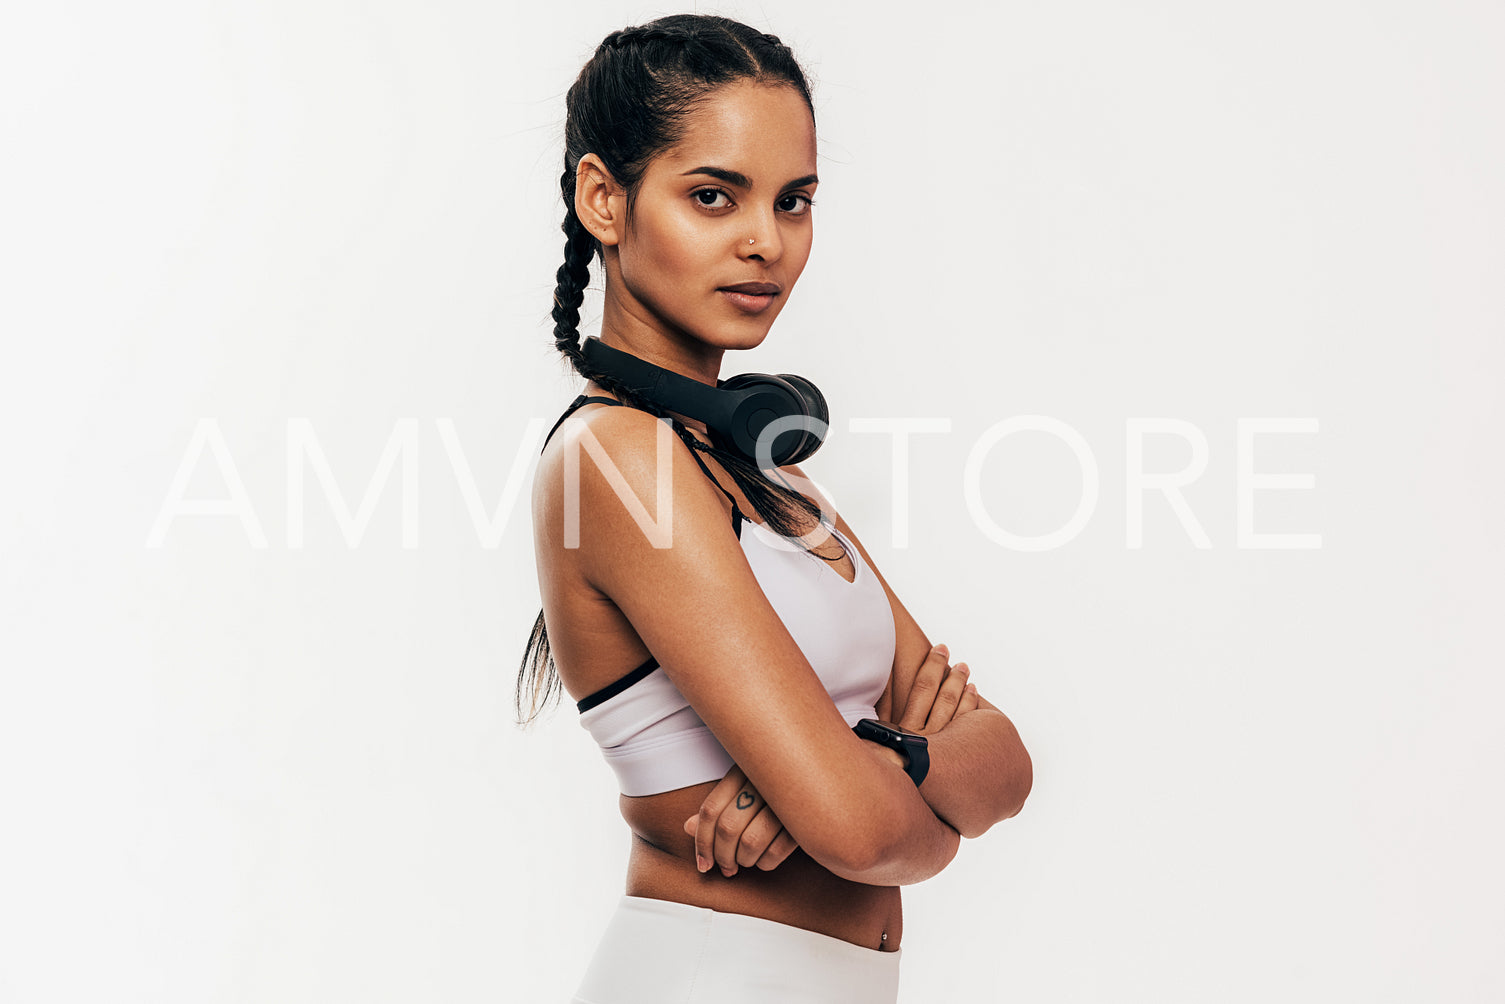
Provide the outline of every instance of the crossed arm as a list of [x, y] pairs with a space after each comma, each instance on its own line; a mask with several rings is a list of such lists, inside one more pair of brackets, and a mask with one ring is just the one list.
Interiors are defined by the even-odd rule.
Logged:
[[[965, 837], [980, 837], [995, 823], [1019, 813], [1034, 782], [1034, 766], [1009, 716], [979, 695], [966, 661], [950, 666], [951, 652], [943, 644], [935, 647], [888, 584], [858, 537], [798, 467], [782, 468], [834, 516], [835, 525], [856, 547], [882, 585], [894, 618], [894, 667], [876, 709], [879, 719], [925, 735], [930, 749], [930, 769], [919, 792], [935, 815]], [[797, 846], [769, 806], [734, 765], [701, 805], [700, 814], [685, 820], [685, 831], [695, 836], [695, 852], [704, 873], [715, 863], [724, 875], [736, 874], [737, 866], [771, 869], [784, 861]], [[864, 741], [869, 754], [903, 769], [900, 756], [887, 748]]]
[[[877, 717], [927, 736], [931, 765], [919, 792], [935, 816], [964, 837], [976, 838], [997, 822], [1018, 814], [1032, 787], [1032, 762], [1010, 718], [978, 694], [966, 662], [949, 665], [949, 650], [943, 645], [933, 646], [890, 587], [860, 541], [838, 514], [834, 524], [857, 548], [882, 583], [894, 616], [896, 635], [895, 657], [889, 685], [876, 707]], [[685, 830], [694, 837], [701, 872], [715, 866], [730, 877], [739, 866], [768, 870], [783, 862], [796, 847], [773, 810], [735, 765], [705, 799], [699, 814], [685, 821]], [[902, 771], [901, 755], [875, 744], [863, 743], [869, 754]], [[782, 469], [799, 479], [829, 514], [835, 511], [795, 465]]]
[[[1030, 781], [1029, 760], [1009, 719], [980, 698], [966, 664], [948, 665], [949, 652], [944, 644], [932, 648], [916, 672], [900, 713], [890, 720], [891, 695], [887, 692], [876, 708], [880, 718], [927, 737], [932, 764], [919, 791], [937, 817], [964, 836], [978, 836], [998, 819], [1016, 814], [1027, 794]], [[714, 866], [729, 878], [742, 866], [770, 870], [782, 863], [797, 847], [774, 811], [735, 764], [704, 800], [699, 813], [687, 819], [683, 829], [696, 840], [697, 865], [702, 873]], [[870, 755], [901, 771], [905, 765], [900, 753], [871, 743], [863, 743]], [[1013, 799], [1003, 811], [990, 804], [987, 797]], [[992, 765], [1012, 763], [1015, 769], [994, 770]], [[1023, 756], [1022, 771], [1013, 755]]]
[[[988, 727], [982, 702], [955, 720], [956, 742], [938, 734], [933, 779], [919, 792], [899, 767], [897, 755], [855, 737], [765, 595], [730, 527], [717, 488], [701, 476], [689, 451], [660, 421], [635, 409], [610, 408], [562, 427], [563, 444], [551, 465], [541, 465], [534, 503], [535, 533], [546, 534], [574, 519], [576, 568], [593, 587], [617, 606], [681, 692], [757, 790], [732, 790], [730, 803], [764, 797], [779, 807], [780, 827], [813, 859], [838, 876], [873, 885], [904, 885], [930, 878], [954, 858], [962, 829], [975, 833], [1016, 810], [994, 791], [968, 791], [974, 781], [996, 788], [987, 759], [971, 772], [961, 763], [996, 741], [997, 720]], [[906, 709], [929, 644], [884, 582], [895, 615], [897, 645], [886, 708]], [[609, 468], [577, 463], [582, 443], [613, 460]], [[638, 519], [647, 512], [660, 514], [648, 533]], [[856, 537], [836, 515], [837, 526], [861, 549]], [[761, 667], [757, 675], [741, 672], [749, 661]]]
[[[943, 645], [932, 650], [915, 674], [896, 723], [927, 735], [932, 765], [919, 791], [934, 813], [968, 839], [980, 836], [995, 823], [1018, 813], [1032, 786], [1032, 762], [1010, 718], [979, 695], [971, 683], [965, 684], [975, 701], [957, 709], [954, 715], [947, 715], [946, 691], [957, 674], [971, 675], [967, 663], [946, 666], [949, 653]], [[932, 703], [941, 713], [939, 728], [934, 723], [936, 711], [930, 711], [931, 722], [920, 725]], [[886, 717], [882, 701], [877, 708], [880, 718]]]

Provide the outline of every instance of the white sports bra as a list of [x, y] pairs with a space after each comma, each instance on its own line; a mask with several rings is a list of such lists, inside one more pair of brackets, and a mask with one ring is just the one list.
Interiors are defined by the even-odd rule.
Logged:
[[[858, 550], [827, 520], [821, 524], [839, 539], [854, 565], [854, 579], [849, 583], [824, 560], [803, 550], [800, 544], [744, 517], [733, 498], [715, 479], [698, 455], [704, 446], [671, 417], [670, 421], [707, 477], [733, 502], [733, 528], [761, 589], [825, 687], [837, 709], [849, 726], [872, 716], [889, 678], [895, 651], [895, 627], [887, 593]], [[721, 778], [734, 762], [651, 655], [642, 665], [578, 702], [580, 724], [592, 734], [617, 777], [621, 793], [630, 796], [650, 795]], [[579, 405], [593, 401], [622, 405], [611, 398], [579, 396], [554, 429]]]

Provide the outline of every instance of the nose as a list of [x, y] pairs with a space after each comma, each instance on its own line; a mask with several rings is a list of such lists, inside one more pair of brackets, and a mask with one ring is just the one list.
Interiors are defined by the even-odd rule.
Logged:
[[745, 260], [755, 260], [767, 264], [778, 260], [782, 254], [782, 240], [776, 220], [770, 217], [744, 217], [744, 221], [752, 226], [741, 231], [744, 236], [739, 238], [738, 255]]

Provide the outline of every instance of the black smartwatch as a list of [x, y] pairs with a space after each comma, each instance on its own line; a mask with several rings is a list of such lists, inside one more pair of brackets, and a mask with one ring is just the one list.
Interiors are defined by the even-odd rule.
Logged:
[[904, 770], [918, 788], [927, 776], [930, 763], [927, 738], [894, 725], [868, 718], [860, 720], [853, 730], [859, 738], [875, 742], [898, 752], [907, 759]]

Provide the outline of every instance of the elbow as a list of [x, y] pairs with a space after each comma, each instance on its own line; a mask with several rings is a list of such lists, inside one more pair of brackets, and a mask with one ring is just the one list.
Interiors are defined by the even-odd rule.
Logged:
[[1019, 813], [1032, 790], [1033, 784], [1033, 770], [1032, 759], [1022, 744], [1019, 748], [1018, 766], [1014, 783], [1010, 788], [1010, 798], [1006, 806], [1007, 810], [1001, 819], [1011, 818]]
[[855, 880], [886, 863], [892, 853], [894, 841], [878, 827], [865, 820], [863, 824], [854, 826], [849, 822], [837, 823], [825, 829], [823, 838], [810, 844], [802, 844], [808, 854], [820, 864], [837, 875]]
[[1017, 765], [1009, 781], [1001, 790], [1001, 798], [992, 808], [991, 812], [956, 821], [956, 827], [963, 838], [974, 839], [982, 835], [998, 822], [1011, 818], [1019, 813], [1032, 790], [1033, 782], [1032, 760], [1021, 744], [1016, 761]]
[[911, 884], [928, 878], [945, 867], [956, 855], [960, 841], [957, 831], [931, 816], [927, 834], [917, 842], [919, 834], [906, 831], [902, 826], [884, 825], [884, 818], [874, 818], [859, 826], [845, 825], [836, 839], [821, 840], [813, 846], [801, 844], [813, 859], [835, 875], [858, 883], [889, 886]]
[[902, 843], [896, 834], [873, 833], [867, 840], [852, 843], [848, 856], [842, 863], [844, 869], [852, 876], [869, 876], [882, 872], [893, 863], [902, 847]]
[[867, 839], [851, 842], [842, 861], [832, 871], [853, 881], [878, 885], [906, 885], [923, 881], [938, 873], [951, 863], [959, 849], [961, 837], [955, 829], [932, 816], [924, 836], [905, 832], [898, 827], [880, 829], [868, 835]]

